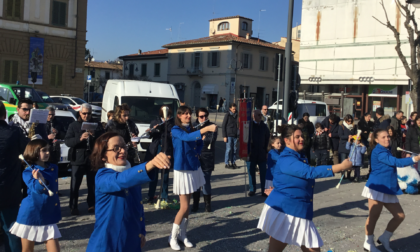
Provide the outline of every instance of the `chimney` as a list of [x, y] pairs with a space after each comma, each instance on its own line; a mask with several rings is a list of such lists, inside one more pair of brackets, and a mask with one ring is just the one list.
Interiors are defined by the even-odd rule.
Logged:
[[246, 35], [246, 36], [247, 41], [250, 37], [250, 34], [248, 32]]
[[139, 49], [138, 51], [138, 55], [141, 55], [142, 51], [142, 50]]

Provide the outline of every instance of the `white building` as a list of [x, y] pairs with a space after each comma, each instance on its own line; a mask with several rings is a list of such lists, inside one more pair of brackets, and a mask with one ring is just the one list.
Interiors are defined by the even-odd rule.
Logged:
[[[123, 75], [122, 73], [123, 65], [121, 64], [113, 64], [106, 62], [91, 62], [85, 61], [84, 75], [85, 85], [85, 93], [89, 92], [87, 87], [90, 87], [90, 93], [98, 93], [103, 94], [106, 84], [109, 79], [122, 79]], [[87, 83], [87, 75], [91, 75], [91, 83], [89, 86]]]
[[[306, 91], [306, 98], [321, 100], [321, 92], [328, 94], [325, 98], [337, 98], [344, 101], [338, 105], [333, 105], [337, 100], [327, 100], [331, 104], [330, 111], [341, 115], [354, 114], [358, 119], [365, 112], [375, 111], [377, 107], [384, 107], [385, 113], [390, 114], [398, 110], [408, 111], [404, 96], [408, 90], [408, 78], [395, 49], [396, 43], [393, 32], [375, 20], [373, 16], [386, 23], [386, 17], [379, 0], [343, 0], [339, 1], [323, 0], [303, 0], [302, 11], [302, 22], [300, 50], [300, 73], [302, 81], [301, 92]], [[385, 6], [390, 22], [397, 28], [401, 35], [402, 47], [405, 57], [410, 57], [406, 30], [404, 26], [404, 19], [393, 0], [384, 0]], [[341, 92], [345, 93], [342, 99]]]

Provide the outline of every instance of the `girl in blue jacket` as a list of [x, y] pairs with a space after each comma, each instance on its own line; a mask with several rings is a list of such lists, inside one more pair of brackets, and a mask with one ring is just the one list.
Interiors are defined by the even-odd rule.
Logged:
[[170, 162], [170, 158], [163, 153], [160, 153], [151, 160], [133, 167], [127, 160], [127, 146], [123, 138], [115, 132], [109, 132], [102, 135], [95, 141], [95, 145], [91, 156], [92, 170], [97, 171], [95, 179], [95, 216], [96, 220], [93, 233], [90, 238], [86, 251], [91, 252], [141, 252], [146, 242], [145, 220], [141, 191], [141, 184], [150, 182], [156, 175], [153, 168], [167, 169], [171, 166]]
[[[62, 236], [56, 224], [61, 220], [61, 214], [60, 203], [58, 193], [58, 167], [54, 164], [47, 163], [50, 155], [48, 143], [44, 140], [38, 139], [28, 143], [25, 150], [23, 157], [30, 165], [34, 165], [34, 171], [29, 166], [22, 172], [23, 179], [28, 188], [27, 190], [28, 196], [22, 200], [17, 219], [9, 232], [21, 238], [22, 247], [22, 251], [34, 251], [35, 242], [45, 242], [47, 251], [52, 252], [60, 251], [58, 239]], [[42, 179], [50, 190], [54, 193], [53, 196], [49, 196], [48, 190], [40, 184]]]
[[[360, 168], [363, 164], [363, 155], [366, 151], [366, 146], [364, 146], [361, 142], [361, 137], [360, 137], [356, 140], [357, 135], [352, 135], [354, 136], [349, 136], [348, 142], [346, 144], [346, 149], [350, 151], [351, 156], [349, 157], [351, 162], [352, 162], [354, 171], [354, 177], [352, 180], [349, 175], [349, 180], [356, 182], [360, 182]], [[354, 147], [354, 152], [353, 150]]]
[[364, 244], [364, 249], [373, 252], [381, 252], [376, 248], [373, 235], [376, 223], [384, 206], [393, 216], [384, 233], [378, 239], [378, 243], [383, 244], [384, 248], [389, 252], [393, 252], [389, 245], [389, 241], [394, 232], [402, 222], [405, 217], [403, 210], [396, 195], [401, 195], [402, 192], [398, 184], [397, 175], [397, 167], [403, 167], [412, 165], [420, 160], [420, 155], [413, 157], [399, 159], [394, 157], [389, 149], [390, 145], [390, 138], [387, 130], [383, 129], [376, 129], [373, 134], [370, 145], [372, 149], [371, 160], [372, 171], [362, 193], [362, 196], [368, 198], [369, 214], [366, 222], [365, 229], [366, 236]]
[[192, 194], [205, 184], [205, 179], [201, 167], [200, 160], [199, 160], [204, 138], [203, 134], [207, 132], [214, 132], [218, 129], [216, 124], [210, 125], [199, 130], [195, 130], [192, 126], [191, 121], [191, 109], [186, 106], [179, 106], [175, 120], [175, 126], [171, 129], [174, 158], [174, 168], [173, 191], [175, 195], [179, 195], [180, 209], [175, 218], [172, 231], [168, 242], [173, 250], [180, 250], [178, 243], [178, 239], [187, 247], [193, 247], [193, 245], [188, 239], [186, 234], [187, 230], [188, 219], [190, 199]]
[[268, 195], [270, 194], [273, 188], [273, 171], [271, 170], [275, 169], [275, 167], [277, 160], [280, 155], [281, 144], [280, 141], [280, 137], [276, 136], [273, 136], [270, 138], [268, 150], [269, 149], [267, 161], [267, 167], [265, 187], [265, 194]]
[[281, 143], [286, 146], [278, 158], [275, 169], [273, 171], [273, 184], [274, 188], [268, 197], [263, 208], [258, 225], [258, 228], [270, 235], [269, 252], [274, 252], [283, 251], [288, 244], [292, 244], [301, 247], [303, 251], [308, 251], [309, 247], [313, 251], [320, 251], [323, 242], [312, 220], [313, 216], [313, 192], [316, 178], [333, 177], [335, 173], [351, 169], [352, 163], [346, 158], [341, 164], [312, 167], [308, 164], [308, 159], [301, 153], [304, 147], [304, 141], [301, 130], [296, 125], [288, 125], [281, 130]]

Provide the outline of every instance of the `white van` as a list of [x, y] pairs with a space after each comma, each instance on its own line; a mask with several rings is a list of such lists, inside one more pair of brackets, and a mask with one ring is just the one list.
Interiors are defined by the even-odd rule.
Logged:
[[[101, 122], [107, 122], [107, 112], [111, 110], [115, 110], [115, 107], [124, 103], [128, 104], [130, 108], [130, 119], [135, 122], [139, 130], [139, 136], [141, 136], [150, 126], [151, 121], [159, 118], [159, 110], [161, 106], [165, 105], [169, 107], [175, 116], [176, 111], [179, 106], [179, 98], [176, 89], [172, 84], [168, 84], [153, 82], [129, 80], [108, 80], [103, 96], [102, 107], [106, 111], [102, 111], [101, 118]], [[142, 139], [138, 147], [141, 157], [144, 158], [144, 155], [151, 142], [151, 139]]]
[[[323, 102], [318, 101], [306, 100], [299, 99], [297, 103], [298, 103], [297, 108], [297, 114], [292, 115], [292, 120], [288, 121], [288, 124], [297, 124], [297, 121], [302, 118], [304, 113], [306, 112], [310, 115], [309, 119], [314, 125], [319, 122], [320, 123], [327, 117], [329, 116], [329, 112], [327, 108], [327, 104]], [[273, 118], [274, 124], [276, 117], [277, 101], [272, 106], [270, 106], [268, 110], [269, 115]], [[280, 115], [282, 115], [282, 98], [279, 101], [279, 120], [278, 125], [281, 125]]]

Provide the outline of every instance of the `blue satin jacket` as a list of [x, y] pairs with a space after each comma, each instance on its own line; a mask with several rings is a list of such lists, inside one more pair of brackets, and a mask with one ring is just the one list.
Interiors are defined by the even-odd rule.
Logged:
[[266, 180], [273, 180], [273, 170], [275, 169], [276, 163], [280, 155], [280, 150], [273, 149], [269, 151], [267, 161], [267, 165]]
[[190, 127], [186, 127], [187, 133], [178, 126], [174, 126], [171, 131], [172, 135], [173, 150], [174, 156], [174, 170], [197, 170], [201, 166], [199, 157], [203, 146], [203, 143], [200, 131], [191, 132]]

